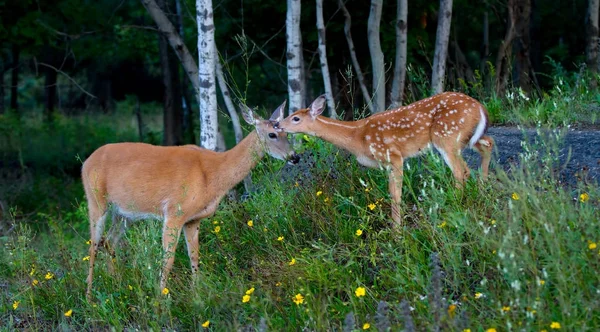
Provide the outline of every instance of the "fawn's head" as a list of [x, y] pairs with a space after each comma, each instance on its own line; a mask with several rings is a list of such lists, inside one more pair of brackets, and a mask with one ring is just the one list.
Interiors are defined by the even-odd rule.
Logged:
[[298, 110], [284, 119], [275, 123], [275, 127], [289, 133], [296, 133], [300, 132], [314, 135], [312, 128], [318, 116], [324, 111], [325, 105], [325, 96], [323, 95], [315, 99], [308, 108]]
[[292, 164], [297, 164], [299, 161], [299, 157], [292, 148], [287, 136], [287, 133], [279, 129], [275, 128], [275, 124], [283, 119], [284, 109], [286, 105], [285, 100], [273, 113], [269, 120], [265, 120], [256, 114], [248, 107], [244, 105], [240, 105], [243, 117], [246, 122], [254, 126], [262, 145], [267, 153], [276, 159], [285, 160]]

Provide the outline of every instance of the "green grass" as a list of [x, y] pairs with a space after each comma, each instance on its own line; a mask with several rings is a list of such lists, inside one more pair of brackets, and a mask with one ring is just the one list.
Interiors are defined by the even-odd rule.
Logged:
[[[87, 214], [79, 196], [70, 210], [35, 215], [38, 224], [19, 223], [13, 235], [3, 238], [0, 259], [0, 308], [2, 325], [12, 328], [54, 329], [68, 326], [74, 329], [106, 328], [199, 329], [207, 319], [212, 330], [232, 330], [250, 326], [272, 330], [339, 330], [354, 322], [354, 328], [388, 326], [397, 331], [412, 322], [420, 331], [439, 327], [451, 330], [519, 329], [528, 330], [550, 329], [551, 322], [558, 322], [565, 330], [594, 330], [600, 328], [600, 311], [597, 291], [600, 284], [600, 248], [591, 249], [600, 239], [599, 187], [582, 183], [571, 188], [560, 187], [551, 168], [539, 166], [554, 162], [553, 155], [523, 154], [523, 165], [507, 173], [497, 168], [487, 183], [473, 176], [463, 189], [455, 189], [450, 172], [435, 153], [408, 161], [402, 205], [409, 225], [394, 231], [390, 226], [386, 176], [380, 171], [361, 168], [354, 160], [330, 145], [311, 138], [303, 144], [318, 166], [303, 172], [298, 169], [284, 171], [280, 162], [266, 159], [253, 174], [256, 191], [244, 202], [223, 202], [215, 216], [201, 223], [200, 272], [195, 281], [190, 274], [184, 241], [180, 242], [167, 296], [157, 289], [161, 258], [159, 221], [139, 222], [130, 227], [116, 261], [117, 272], [110, 276], [106, 264], [110, 256], [101, 251], [96, 269], [93, 304], [85, 301], [85, 279], [87, 275]], [[530, 151], [554, 151], [552, 141], [533, 147]], [[241, 301], [249, 288], [255, 289], [247, 303]], [[305, 298], [299, 306], [292, 301], [297, 293]], [[365, 288], [366, 296], [355, 296], [358, 287]], [[388, 304], [388, 310], [377, 309], [381, 300]], [[582, 203], [581, 193], [590, 197]], [[71, 318], [63, 314], [73, 309]]]

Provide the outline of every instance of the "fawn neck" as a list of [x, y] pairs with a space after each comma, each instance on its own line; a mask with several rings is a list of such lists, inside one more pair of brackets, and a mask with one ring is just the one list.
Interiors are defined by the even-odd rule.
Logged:
[[350, 151], [351, 152], [356, 152], [353, 144], [358, 143], [356, 137], [359, 130], [364, 125], [359, 121], [342, 121], [329, 118], [322, 116], [317, 116], [310, 129], [312, 129], [312, 134], [339, 147]]

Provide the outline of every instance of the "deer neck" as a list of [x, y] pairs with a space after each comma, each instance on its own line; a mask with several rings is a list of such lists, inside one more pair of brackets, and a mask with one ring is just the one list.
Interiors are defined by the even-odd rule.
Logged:
[[265, 153], [256, 130], [254, 130], [233, 148], [227, 151], [222, 153], [223, 159], [221, 165], [229, 165], [229, 167], [224, 167], [223, 172], [219, 178], [222, 186], [227, 191], [243, 180], [264, 156]]
[[344, 121], [336, 120], [322, 116], [318, 116], [313, 123], [312, 128], [314, 133], [310, 133], [339, 147], [350, 151], [351, 152], [356, 152], [359, 141], [355, 139], [357, 134], [362, 125], [361, 121]]

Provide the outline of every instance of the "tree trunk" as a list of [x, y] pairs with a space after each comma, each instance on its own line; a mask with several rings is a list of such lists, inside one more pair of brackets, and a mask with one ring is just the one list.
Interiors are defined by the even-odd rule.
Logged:
[[[187, 144], [195, 142], [193, 123], [193, 117], [189, 95], [188, 83], [189, 79], [184, 73], [179, 79], [179, 86], [181, 97], [182, 118], [183, 116], [182, 125], [182, 130], [183, 142]], [[182, 40], [185, 40], [183, 24], [182, 13], [181, 0], [175, 0], [176, 12], [176, 28]], [[180, 76], [179, 70], [177, 72]]]
[[[597, 66], [600, 60], [598, 56], [599, 50], [599, 20], [600, 0], [588, 0], [588, 9], [586, 17], [586, 39], [587, 43], [586, 48], [586, 61], [588, 69], [593, 73], [597, 73], [599, 71]], [[590, 80], [596, 88], [596, 79]]]
[[395, 28], [396, 30], [396, 54], [394, 68], [394, 74], [390, 98], [391, 100], [391, 108], [401, 107], [403, 98], [405, 85], [406, 75], [407, 49], [407, 14], [408, 10], [407, 5], [407, 0], [397, 0], [397, 19]]
[[19, 81], [20, 57], [20, 50], [17, 45], [12, 45], [12, 61], [11, 84], [11, 91], [10, 108], [14, 111], [18, 111], [18, 85]]
[[385, 73], [383, 52], [382, 51], [380, 41], [380, 26], [382, 7], [382, 0], [371, 0], [370, 12], [368, 20], [368, 30], [367, 34], [368, 38], [369, 51], [371, 56], [373, 75], [373, 90], [374, 112], [381, 112], [385, 110]]
[[326, 31], [323, 16], [323, 0], [316, 0], [316, 15], [318, 38], [318, 50], [321, 66], [321, 70], [324, 83], [324, 86], [327, 104], [330, 111], [330, 118], [336, 119], [337, 117], [333, 95], [330, 76], [328, 63], [327, 59], [326, 44]]
[[[181, 107], [181, 96], [178, 90], [179, 81], [178, 76], [178, 68], [177, 63], [174, 63], [171, 56], [167, 39], [164, 35], [159, 35], [159, 55], [161, 66], [162, 76], [164, 88], [163, 107], [163, 145], [170, 146], [175, 145], [179, 145], [183, 144], [182, 125], [183, 117]], [[162, 10], [166, 10], [165, 0], [158, 0], [157, 3]]]
[[224, 100], [227, 109], [231, 119], [234, 131], [236, 143], [240, 143], [243, 138], [243, 134], [238, 115], [236, 109], [232, 100], [230, 94], [223, 72], [223, 68], [220, 61], [216, 61], [216, 75], [220, 90]]
[[301, 4], [300, 0], [287, 0], [286, 29], [287, 49], [286, 53], [288, 77], [288, 92], [290, 101], [289, 106], [289, 112], [290, 114], [303, 107], [302, 74], [302, 55], [300, 27], [300, 22]]
[[54, 117], [54, 113], [56, 104], [57, 78], [57, 72], [55, 69], [47, 68], [45, 70], [45, 85], [44, 89], [45, 101], [45, 106], [44, 113], [46, 121], [52, 121]]
[[4, 81], [4, 75], [6, 71], [5, 68], [5, 60], [3, 56], [0, 56], [0, 114], [4, 114], [5, 112], [5, 107], [4, 100], [5, 96]]
[[510, 59], [512, 55], [512, 44], [516, 34], [515, 27], [515, 17], [514, 12], [515, 0], [508, 0], [507, 8], [508, 12], [508, 26], [505, 35], [505, 37], [499, 48], [496, 60], [496, 94], [501, 95], [505, 90], [510, 70]]
[[[198, 101], [200, 101], [199, 95], [200, 81], [199, 82], [198, 67], [194, 59], [187, 47], [179, 35], [174, 26], [158, 6], [155, 0], [140, 0], [157, 25], [160, 32], [164, 34], [177, 55], [181, 63], [185, 70], [187, 75], [195, 90]], [[211, 21], [212, 19], [212, 10], [211, 12]]]
[[374, 109], [372, 103], [371, 97], [366, 86], [364, 76], [361, 69], [356, 55], [355, 48], [351, 34], [351, 17], [349, 12], [345, 6], [343, 0], [338, 0], [338, 4], [343, 13], [345, 18], [344, 29], [345, 35], [349, 49], [350, 54], [354, 70], [356, 71], [357, 79], [365, 102], [371, 113], [374, 113]]
[[215, 77], [216, 62], [213, 15], [212, 4], [212, 0], [196, 0], [197, 12], [198, 35], [199, 71], [199, 78], [200, 88], [199, 92], [200, 106], [200, 122], [201, 126], [200, 141], [201, 146], [208, 149], [215, 150], [217, 146], [217, 134], [218, 128], [217, 107]]
[[438, 23], [436, 37], [436, 43], [434, 57], [431, 88], [433, 94], [438, 94], [444, 91], [445, 68], [446, 68], [447, 55], [452, 13], [452, 0], [440, 0], [440, 6], [438, 14]]
[[490, 86], [490, 79], [488, 76], [488, 69], [489, 67], [487, 63], [489, 58], [490, 53], [489, 46], [489, 23], [487, 7], [487, 1], [485, 5], [487, 10], [484, 12], [483, 23], [483, 41], [481, 51], [480, 73], [484, 81], [483, 83], [486, 91], [488, 91]]
[[516, 15], [516, 22], [515, 26], [517, 38], [515, 42], [517, 51], [516, 64], [515, 62], [518, 86], [527, 93], [530, 93], [531, 89], [531, 79], [530, 74], [531, 70], [530, 65], [530, 29], [531, 7], [531, 0], [517, 0], [514, 12]]

